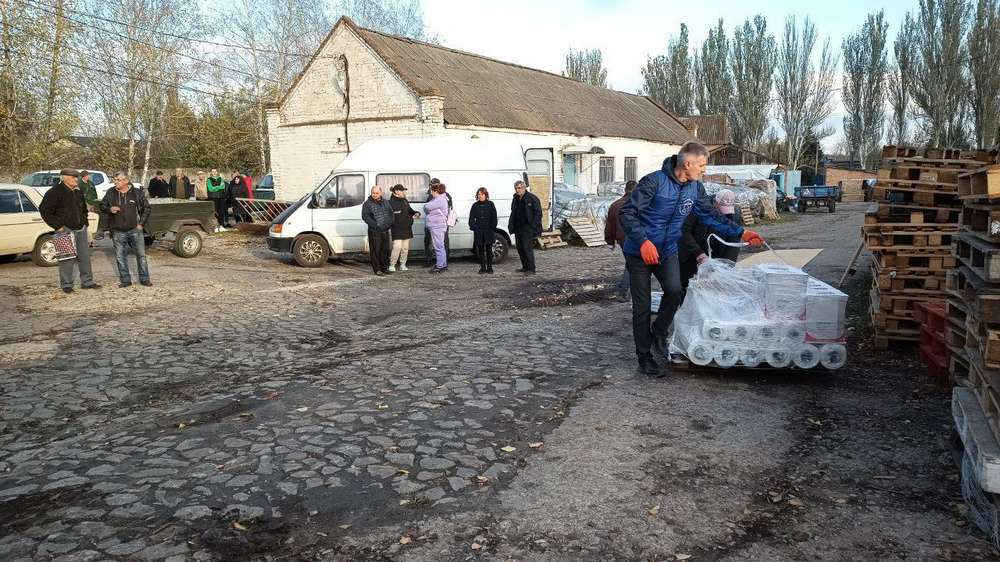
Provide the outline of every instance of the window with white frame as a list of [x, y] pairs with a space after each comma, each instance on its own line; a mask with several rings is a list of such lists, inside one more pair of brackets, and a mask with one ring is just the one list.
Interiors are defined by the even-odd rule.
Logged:
[[601, 157], [599, 163], [599, 183], [608, 183], [614, 181], [615, 173], [615, 157]]

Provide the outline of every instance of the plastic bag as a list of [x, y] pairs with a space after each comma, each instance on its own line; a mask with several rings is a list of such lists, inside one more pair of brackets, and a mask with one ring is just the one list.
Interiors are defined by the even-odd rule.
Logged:
[[737, 268], [732, 261], [711, 258], [700, 265], [696, 276], [691, 279], [684, 301], [674, 317], [670, 352], [684, 354], [695, 365], [714, 365], [726, 368], [738, 366], [812, 369], [820, 365], [828, 369], [838, 369], [846, 363], [845, 328], [847, 295], [811, 277], [800, 269], [785, 265], [764, 264], [749, 268]]

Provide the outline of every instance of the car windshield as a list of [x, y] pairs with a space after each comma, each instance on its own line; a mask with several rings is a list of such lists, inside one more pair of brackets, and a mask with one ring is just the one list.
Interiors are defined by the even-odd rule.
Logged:
[[38, 173], [31, 174], [23, 178], [20, 182], [23, 185], [34, 187], [50, 187], [58, 183], [59, 179], [58, 175], [52, 173], [40, 172]]
[[268, 174], [263, 178], [258, 186], [258, 189], [273, 189], [273, 179], [272, 175]]

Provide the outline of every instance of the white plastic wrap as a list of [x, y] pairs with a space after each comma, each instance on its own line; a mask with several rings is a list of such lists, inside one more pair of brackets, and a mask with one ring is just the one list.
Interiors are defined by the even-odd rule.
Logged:
[[713, 365], [726, 368], [735, 366], [811, 369], [819, 366], [835, 370], [846, 364], [847, 352], [845, 344], [846, 295], [792, 266], [764, 264], [749, 268], [736, 268], [726, 260], [710, 259], [699, 266], [698, 274], [691, 279], [684, 301], [674, 318], [670, 352], [685, 354], [695, 365]]

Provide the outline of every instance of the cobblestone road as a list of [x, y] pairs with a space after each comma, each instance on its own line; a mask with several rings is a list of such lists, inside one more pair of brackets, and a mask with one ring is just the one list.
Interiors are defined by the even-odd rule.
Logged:
[[[875, 549], [889, 558], [980, 556], [985, 544], [956, 526], [961, 520], [947, 506], [957, 491], [947, 464], [933, 457], [943, 455], [947, 417], [939, 394], [884, 409], [878, 431], [850, 422], [848, 414], [879, 398], [854, 386], [861, 374], [845, 375], [837, 393], [831, 381], [677, 376], [662, 384], [634, 377], [627, 305], [610, 296], [621, 256], [602, 250], [571, 248], [539, 254], [541, 276], [523, 279], [508, 261], [495, 277], [476, 276], [473, 263], [458, 261], [447, 275], [430, 276], [418, 269], [382, 280], [366, 275], [363, 264], [333, 264], [316, 271], [300, 270], [234, 238], [192, 261], [152, 252], [154, 289], [106, 289], [65, 296], [54, 292], [54, 272], [17, 262], [0, 270], [0, 297], [7, 302], [0, 331], [0, 560], [288, 560], [665, 559], [687, 551], [698, 559], [854, 559]], [[873, 470], [916, 473], [908, 490], [947, 504], [934, 509], [850, 482]], [[882, 431], [899, 417], [915, 421], [893, 458], [885, 460]], [[787, 506], [796, 493], [828, 508], [830, 544], [802, 545], [823, 536], [823, 518]], [[810, 497], [799, 488], [817, 483], [840, 466], [835, 487]], [[931, 527], [960, 546], [935, 546], [920, 537]], [[852, 520], [886, 527], [872, 537], [851, 532]], [[798, 426], [811, 416], [827, 433], [818, 437]], [[779, 512], [759, 502], [780, 487]]]

